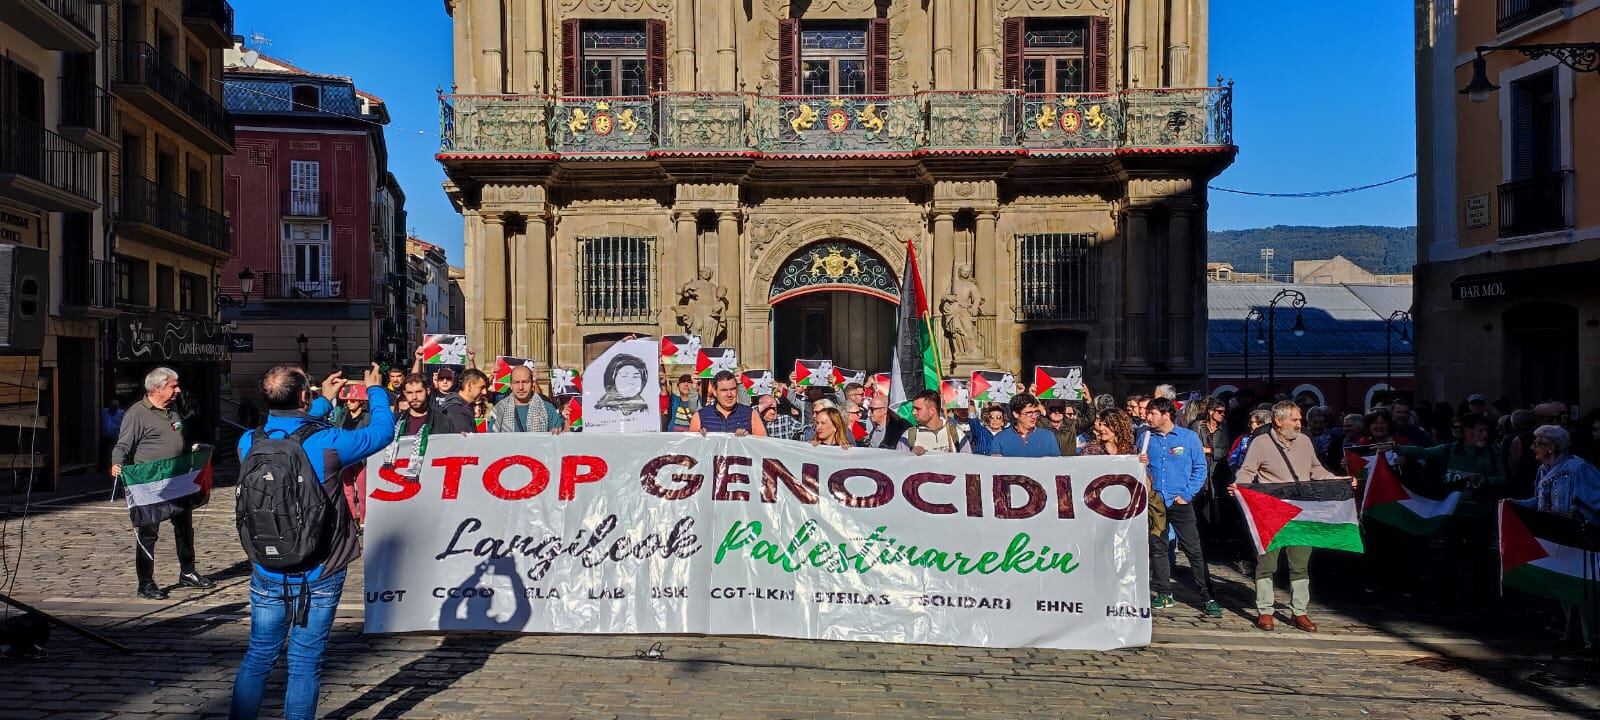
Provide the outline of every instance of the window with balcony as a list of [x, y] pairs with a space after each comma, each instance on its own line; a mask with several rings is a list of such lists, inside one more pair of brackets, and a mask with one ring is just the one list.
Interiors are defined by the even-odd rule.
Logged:
[[165, 265], [157, 264], [156, 271], [155, 292], [157, 309], [170, 311], [174, 309], [175, 272], [173, 267]]
[[806, 21], [789, 19], [780, 21], [779, 43], [780, 95], [849, 95], [884, 94], [888, 92], [888, 22], [885, 18], [857, 21]]
[[1510, 178], [1499, 187], [1499, 235], [1503, 238], [1553, 231], [1571, 227], [1569, 204], [1570, 171], [1563, 171], [1562, 149], [1565, 133], [1557, 84], [1558, 71], [1553, 68], [1509, 82], [1509, 106]]
[[1110, 48], [1109, 27], [1105, 17], [1069, 17], [1065, 18], [1006, 18], [1003, 29], [1005, 49], [1004, 76], [1006, 88], [1033, 94], [1103, 92], [1109, 91]]
[[1016, 319], [1020, 321], [1041, 320], [1090, 320], [1095, 318], [1097, 302], [1096, 234], [1092, 233], [1047, 233], [1016, 236]]
[[563, 22], [563, 91], [571, 96], [602, 97], [644, 96], [666, 88], [666, 21], [656, 20], [631, 21], [567, 20]]
[[296, 160], [290, 162], [290, 166], [288, 214], [303, 217], [316, 217], [322, 214], [320, 198], [320, 162]]
[[1571, 5], [1571, 0], [1498, 0], [1497, 32], [1505, 32], [1520, 25]]
[[578, 287], [578, 308], [580, 321], [592, 323], [615, 322], [653, 322], [656, 315], [654, 304], [656, 294], [655, 237], [602, 237], [580, 238], [577, 266], [581, 281]]

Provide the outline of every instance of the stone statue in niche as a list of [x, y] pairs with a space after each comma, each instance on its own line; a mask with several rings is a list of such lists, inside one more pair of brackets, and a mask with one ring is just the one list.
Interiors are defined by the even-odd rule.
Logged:
[[960, 265], [957, 270], [957, 276], [952, 282], [951, 292], [940, 299], [940, 312], [943, 320], [944, 330], [956, 359], [977, 359], [981, 357], [981, 336], [977, 328], [977, 318], [981, 313], [983, 298], [979, 289], [972, 279], [972, 269], [970, 265]]
[[718, 337], [722, 322], [716, 287], [711, 283], [712, 271], [708, 268], [700, 268], [697, 277], [683, 284], [678, 290], [678, 304], [674, 306], [678, 324], [690, 335], [701, 337], [704, 341], [714, 343]]

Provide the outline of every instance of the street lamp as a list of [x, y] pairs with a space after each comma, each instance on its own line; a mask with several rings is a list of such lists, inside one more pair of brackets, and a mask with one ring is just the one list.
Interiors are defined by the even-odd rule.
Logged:
[[216, 302], [218, 309], [237, 308], [244, 308], [248, 302], [248, 296], [253, 290], [255, 275], [247, 266], [237, 275], [241, 296], [237, 300], [219, 291], [216, 297]]
[[301, 358], [301, 366], [309, 371], [308, 338], [301, 332], [296, 339], [297, 348]]
[[1395, 326], [1399, 325], [1399, 338], [1402, 343], [1409, 345], [1411, 338], [1408, 326], [1412, 319], [1411, 314], [1404, 310], [1395, 310], [1385, 321], [1386, 390], [1393, 396], [1395, 393], [1392, 374], [1392, 343]]
[[1306, 328], [1303, 318], [1303, 308], [1307, 302], [1305, 296], [1297, 290], [1286, 289], [1279, 292], [1269, 303], [1267, 307], [1266, 319], [1269, 371], [1267, 393], [1268, 397], [1276, 397], [1275, 352], [1276, 325], [1275, 320], [1277, 305], [1284, 300], [1291, 300], [1291, 306], [1296, 310], [1295, 321], [1290, 331], [1297, 337], [1305, 336]]
[[1255, 342], [1264, 344], [1264, 338], [1261, 332], [1262, 315], [1257, 308], [1251, 308], [1245, 317], [1243, 329], [1243, 385], [1239, 392], [1243, 396], [1244, 390], [1248, 388], [1250, 381], [1250, 350], [1251, 340], [1249, 330], [1252, 321], [1257, 322], [1257, 335]]
[[1585, 43], [1537, 44], [1512, 44], [1476, 47], [1476, 56], [1472, 62], [1472, 74], [1468, 84], [1460, 90], [1459, 94], [1467, 95], [1471, 102], [1480, 103], [1487, 101], [1490, 94], [1500, 88], [1488, 79], [1484, 54], [1504, 50], [1518, 52], [1532, 61], [1551, 56], [1576, 72], [1600, 72], [1600, 43]]

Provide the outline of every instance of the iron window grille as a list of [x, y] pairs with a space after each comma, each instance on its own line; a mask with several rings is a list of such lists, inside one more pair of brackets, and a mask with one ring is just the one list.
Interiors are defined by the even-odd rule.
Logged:
[[1091, 320], [1096, 317], [1097, 301], [1098, 253], [1095, 233], [1047, 233], [1016, 236], [1017, 273], [1015, 315], [1016, 321], [1071, 320]]
[[580, 323], [654, 323], [657, 319], [656, 297], [657, 293], [656, 237], [603, 236], [579, 239], [577, 258], [578, 289], [577, 308]]

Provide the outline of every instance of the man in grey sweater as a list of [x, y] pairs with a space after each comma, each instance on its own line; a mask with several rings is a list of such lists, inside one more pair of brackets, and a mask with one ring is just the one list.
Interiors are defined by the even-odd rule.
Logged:
[[[164, 367], [157, 367], [149, 372], [144, 379], [145, 397], [126, 411], [111, 456], [111, 475], [120, 479], [122, 466], [178, 457], [186, 451], [182, 418], [171, 406], [180, 391], [177, 371]], [[214, 587], [215, 582], [196, 571], [191, 509], [186, 508], [171, 518], [180, 568], [179, 585], [203, 589]], [[147, 599], [164, 600], [168, 595], [154, 580], [154, 549], [159, 536], [159, 523], [137, 527], [136, 567], [139, 595]]]

